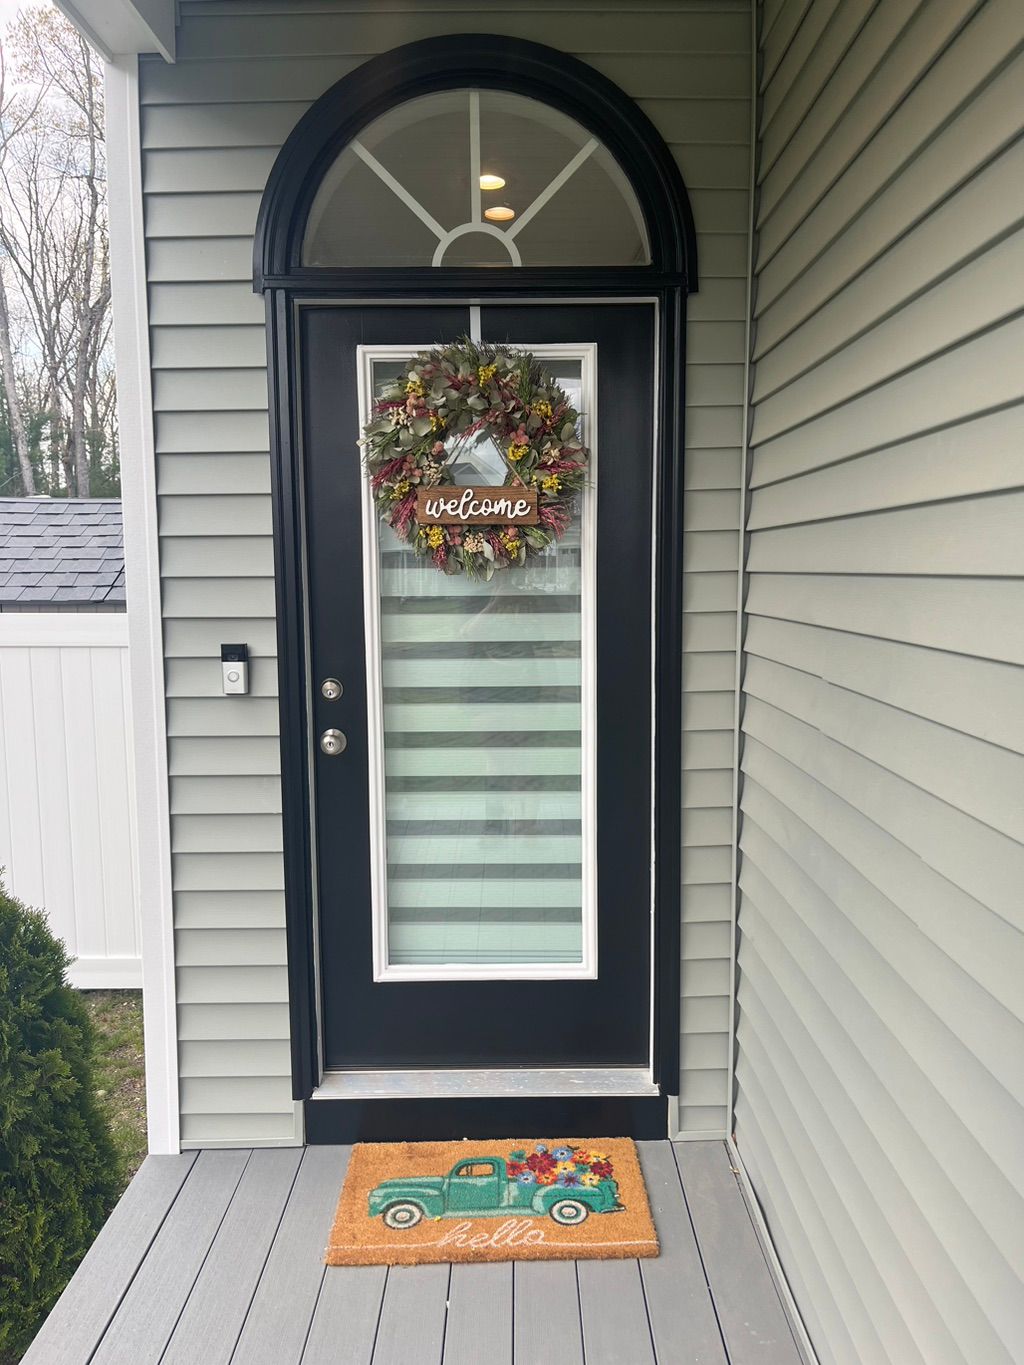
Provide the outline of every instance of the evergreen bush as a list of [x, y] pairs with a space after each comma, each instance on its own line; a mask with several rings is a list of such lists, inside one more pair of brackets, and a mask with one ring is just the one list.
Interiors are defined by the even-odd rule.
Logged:
[[51, 934], [43, 915], [8, 896], [0, 883], [0, 1360], [15, 1357], [26, 1347], [92, 1241], [113, 1204], [116, 1192], [116, 1159], [109, 1126], [94, 1097], [92, 1028], [80, 995], [66, 983], [65, 972], [70, 960], [62, 943]]

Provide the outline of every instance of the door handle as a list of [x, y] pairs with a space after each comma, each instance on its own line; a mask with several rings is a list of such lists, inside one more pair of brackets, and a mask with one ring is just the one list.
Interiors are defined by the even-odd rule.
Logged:
[[321, 734], [319, 743], [323, 753], [328, 756], [336, 756], [342, 753], [347, 746], [347, 740], [345, 734], [337, 729], [331, 728], [326, 730]]

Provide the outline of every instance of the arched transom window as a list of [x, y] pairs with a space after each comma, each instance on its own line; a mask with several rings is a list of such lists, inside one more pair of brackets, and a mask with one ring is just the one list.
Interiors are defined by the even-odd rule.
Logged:
[[642, 212], [628, 179], [607, 148], [576, 121], [540, 101], [496, 89], [456, 89], [413, 98], [377, 118], [346, 146], [325, 174], [309, 214], [301, 259], [306, 266], [605, 266], [647, 265], [651, 258]]

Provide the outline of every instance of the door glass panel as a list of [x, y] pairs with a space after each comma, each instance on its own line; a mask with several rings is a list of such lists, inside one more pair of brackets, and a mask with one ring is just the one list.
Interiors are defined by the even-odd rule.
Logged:
[[609, 150], [575, 120], [544, 103], [510, 91], [459, 89], [436, 92], [407, 101], [379, 116], [342, 150], [323, 176], [309, 213], [302, 250], [303, 265], [359, 267], [418, 266], [466, 267], [649, 264], [650, 252], [643, 214], [631, 183]]
[[[443, 574], [375, 521], [370, 503], [368, 532], [377, 538], [376, 582], [366, 604], [378, 636], [367, 643], [377, 652], [379, 673], [369, 684], [380, 691], [378, 747], [383, 769], [377, 803], [376, 914], [387, 969], [431, 975], [591, 975], [594, 961], [593, 858], [594, 823], [589, 807], [592, 707], [582, 703], [593, 674], [593, 488], [584, 494], [565, 538], [523, 567], [499, 572], [488, 582]], [[506, 466], [486, 439], [455, 457], [456, 482], [502, 483]], [[563, 357], [548, 362], [578, 410], [587, 412], [583, 360]], [[374, 391], [402, 368], [411, 348], [399, 360], [372, 358], [368, 375]]]

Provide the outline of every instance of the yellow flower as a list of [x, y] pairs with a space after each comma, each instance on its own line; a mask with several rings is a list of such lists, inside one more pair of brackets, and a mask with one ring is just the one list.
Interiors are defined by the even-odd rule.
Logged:
[[497, 368], [496, 364], [488, 364], [490, 365], [481, 366], [478, 373], [478, 383], [481, 387], [490, 382], [493, 378], [496, 372]]
[[415, 379], [410, 379], [405, 386], [405, 390], [407, 394], [418, 397], [422, 397], [425, 391], [422, 381]]
[[552, 474], [542, 479], [542, 486], [545, 492], [555, 494], [559, 491], [561, 486], [558, 474]]
[[444, 428], [445, 424], [445, 417], [436, 412], [430, 412], [430, 419], [431, 429], [435, 431]]
[[523, 458], [529, 451], [529, 446], [512, 443], [507, 447], [507, 454], [510, 461], [517, 462]]
[[600, 1182], [600, 1177], [589, 1171], [581, 1174], [580, 1179], [581, 1185], [591, 1187], [598, 1185]]
[[550, 420], [553, 414], [553, 410], [551, 404], [546, 401], [541, 401], [533, 405], [533, 412], [538, 416], [545, 420]]
[[427, 542], [430, 548], [435, 549], [439, 548], [444, 543], [445, 535], [442, 526], [430, 526], [427, 531]]
[[586, 1157], [588, 1164], [592, 1164], [594, 1162], [603, 1162], [609, 1160], [609, 1157], [604, 1153], [592, 1150], [588, 1152]]
[[393, 487], [391, 495], [392, 500], [400, 500], [406, 496], [410, 489], [410, 482], [407, 480], [402, 480]]
[[575, 1161], [563, 1161], [557, 1163], [555, 1170], [556, 1176], [566, 1174], [575, 1173], [576, 1169]]

